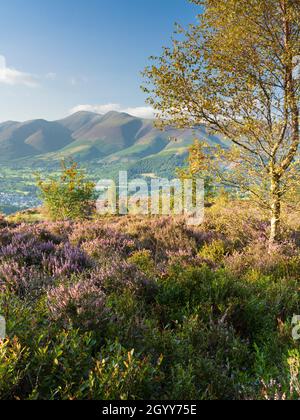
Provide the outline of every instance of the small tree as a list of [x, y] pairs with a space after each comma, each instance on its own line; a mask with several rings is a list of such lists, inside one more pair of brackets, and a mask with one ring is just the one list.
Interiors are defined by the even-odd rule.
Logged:
[[205, 194], [206, 198], [211, 198], [214, 194], [214, 189], [212, 184], [212, 180], [210, 176], [210, 163], [211, 159], [207, 152], [205, 145], [195, 138], [193, 145], [189, 147], [188, 168], [179, 168], [177, 171], [178, 175], [182, 181], [189, 179], [194, 181], [194, 187], [193, 196], [195, 196], [196, 188], [196, 183], [197, 179], [205, 179]]
[[58, 178], [53, 177], [43, 180], [39, 174], [37, 177], [37, 184], [40, 191], [40, 196], [48, 213], [52, 220], [81, 220], [89, 216], [91, 211], [95, 185], [93, 182], [87, 181], [84, 172], [80, 170], [77, 163], [71, 163], [68, 165], [65, 161], [61, 161], [62, 171]]
[[237, 187], [250, 195], [270, 212], [270, 246], [279, 239], [282, 202], [287, 193], [291, 194], [299, 182], [299, 165], [298, 161], [300, 85], [299, 71], [300, 33], [300, 0], [192, 0], [203, 8], [197, 25], [193, 25], [186, 31], [179, 27], [180, 37], [173, 42], [173, 47], [165, 49], [163, 54], [145, 73], [149, 86], [145, 88], [149, 95], [149, 101], [159, 113], [162, 126], [193, 127], [204, 123], [216, 134], [228, 140], [230, 147], [214, 149], [214, 172], [225, 184]]

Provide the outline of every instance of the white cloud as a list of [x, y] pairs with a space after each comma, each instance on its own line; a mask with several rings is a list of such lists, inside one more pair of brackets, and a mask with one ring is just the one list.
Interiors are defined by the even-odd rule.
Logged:
[[151, 119], [155, 117], [155, 112], [153, 108], [145, 106], [146, 107], [138, 107], [128, 108], [122, 111], [132, 115], [141, 118]]
[[28, 73], [22, 72], [11, 67], [8, 67], [4, 56], [0, 55], [0, 83], [10, 85], [12, 86], [17, 85], [21, 85], [29, 87], [34, 87], [38, 86], [37, 80], [36, 77]]
[[121, 106], [118, 104], [95, 105], [90, 105], [86, 104], [87, 105], [79, 105], [70, 110], [71, 114], [82, 111], [87, 111], [96, 113], [101, 114], [105, 114], [111, 111], [121, 111]]
[[70, 110], [70, 114], [82, 111], [86, 111], [93, 112], [100, 114], [105, 114], [111, 111], [123, 112], [131, 115], [136, 117], [150, 119], [154, 118], [155, 114], [153, 108], [145, 106], [143, 107], [135, 107], [123, 108], [120, 104], [116, 104], [110, 103], [112, 104], [96, 105], [91, 105], [87, 104], [85, 105], [79, 105]]

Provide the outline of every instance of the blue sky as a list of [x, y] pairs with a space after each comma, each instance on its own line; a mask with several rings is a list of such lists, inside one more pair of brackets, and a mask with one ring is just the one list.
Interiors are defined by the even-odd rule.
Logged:
[[146, 115], [150, 111], [145, 108], [145, 96], [140, 90], [141, 79], [140, 72], [147, 64], [149, 55], [159, 54], [162, 46], [169, 44], [175, 21], [185, 25], [195, 21], [199, 8], [184, 0], [2, 0], [0, 6], [1, 21], [0, 32], [0, 121], [13, 120], [24, 120], [37, 118], [56, 119], [66, 116], [71, 110], [88, 109], [100, 112], [111, 109], [128, 110], [139, 115]]

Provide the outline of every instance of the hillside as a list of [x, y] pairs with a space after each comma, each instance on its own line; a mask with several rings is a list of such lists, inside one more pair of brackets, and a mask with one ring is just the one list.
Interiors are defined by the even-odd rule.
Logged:
[[164, 131], [155, 128], [152, 120], [141, 119], [124, 113], [110, 112], [105, 115], [101, 115], [89, 112], [79, 112], [64, 119], [52, 122], [41, 120], [36, 120], [22, 123], [16, 122], [7, 122], [0, 125], [0, 162], [14, 162], [21, 160], [38, 162], [45, 161], [57, 161], [64, 157], [71, 157], [80, 162], [95, 160], [112, 163], [119, 162], [135, 162], [140, 159], [161, 154], [175, 155], [184, 153], [195, 137], [214, 143], [219, 142], [217, 138], [207, 135], [205, 128], [201, 127], [196, 130], [177, 130], [171, 129]]
[[166, 218], [117, 217], [71, 222], [8, 223], [0, 218], [0, 292], [0, 304], [7, 321], [7, 338], [1, 348], [0, 367], [0, 399], [21, 400], [129, 400], [204, 400], [299, 399], [299, 345], [293, 338], [291, 320], [299, 311], [299, 273], [300, 244], [296, 237], [297, 216], [289, 211], [284, 218], [284, 243], [276, 248], [272, 256], [268, 251], [268, 224], [252, 202], [229, 202], [224, 206], [223, 198], [207, 209], [205, 223], [198, 227], [187, 227], [182, 219]]
[[6, 162], [26, 157], [32, 157], [56, 151], [72, 143], [73, 139], [70, 131], [58, 122], [49, 122], [42, 120], [36, 120], [23, 123], [16, 123], [12, 122], [6, 123], [0, 125], [0, 161]]

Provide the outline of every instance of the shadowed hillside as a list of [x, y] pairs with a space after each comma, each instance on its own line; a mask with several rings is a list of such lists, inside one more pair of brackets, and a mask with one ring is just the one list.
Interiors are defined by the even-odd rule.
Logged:
[[36, 120], [24, 123], [5, 123], [0, 126], [0, 160], [6, 162], [10, 160], [14, 160], [20, 158], [32, 157], [38, 155], [56, 151], [63, 147], [64, 147], [73, 142], [71, 131], [61, 125], [57, 122], [49, 122], [42, 120]]
[[108, 162], [135, 162], [139, 159], [149, 157], [153, 158], [161, 153], [172, 155], [184, 153], [196, 137], [203, 139], [213, 144], [223, 143], [217, 138], [209, 135], [203, 127], [195, 130], [181, 130], [169, 129], [162, 131], [156, 128], [153, 121], [134, 117], [124, 113], [110, 112], [105, 115], [101, 115], [89, 112], [79, 112], [64, 119], [52, 122], [37, 120], [23, 123], [11, 122], [0, 124], [0, 161], [7, 162], [14, 162], [22, 158], [36, 162], [43, 161], [55, 161], [65, 157], [72, 158], [78, 161], [101, 160]]

